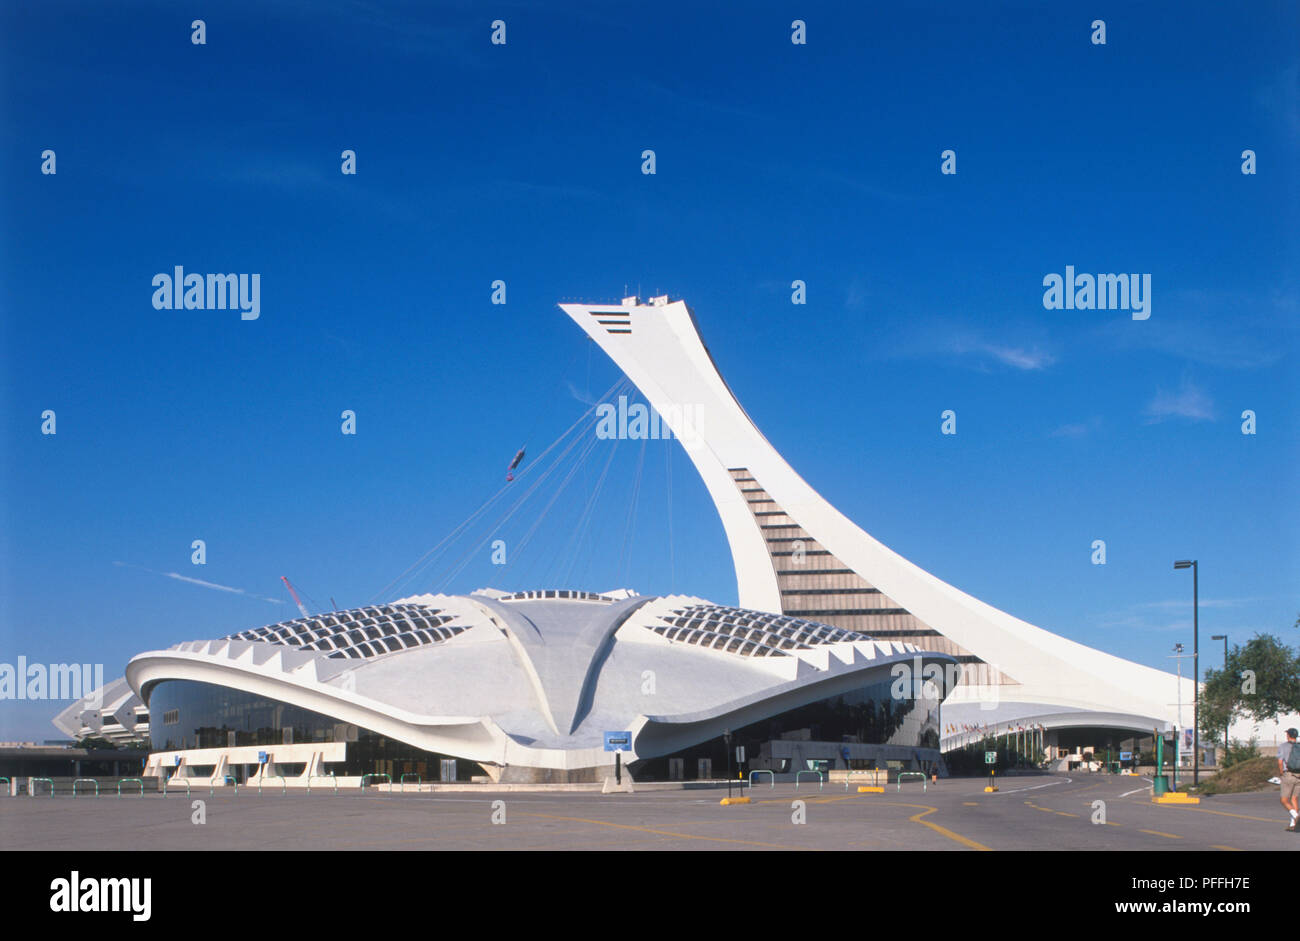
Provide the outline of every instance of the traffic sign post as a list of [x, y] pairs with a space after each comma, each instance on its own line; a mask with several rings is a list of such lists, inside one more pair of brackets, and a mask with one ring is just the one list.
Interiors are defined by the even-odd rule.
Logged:
[[993, 792], [998, 791], [995, 782], [995, 768], [997, 757], [996, 751], [990, 750], [985, 752], [985, 762], [989, 767], [989, 783], [984, 790], [987, 792]]
[[615, 783], [621, 785], [621, 753], [625, 751], [631, 751], [631, 743], [632, 735], [630, 731], [603, 731], [604, 751], [615, 753]]

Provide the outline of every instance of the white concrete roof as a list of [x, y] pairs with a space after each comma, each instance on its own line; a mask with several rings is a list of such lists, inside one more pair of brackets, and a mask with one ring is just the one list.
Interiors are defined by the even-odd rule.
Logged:
[[[298, 705], [433, 751], [489, 763], [547, 768], [580, 768], [604, 764], [603, 731], [634, 731], [632, 761], [715, 737], [725, 725], [734, 728], [879, 679], [888, 679], [892, 664], [915, 661], [919, 652], [910, 645], [880, 641], [801, 619], [719, 606], [690, 596], [616, 598], [591, 592], [565, 597], [517, 597], [487, 590], [468, 596], [418, 595], [386, 605], [297, 619], [217, 640], [188, 642], [135, 656], [127, 666], [126, 679], [146, 700], [155, 684], [169, 680], [190, 680], [226, 686]], [[435, 614], [449, 617], [446, 637], [395, 651], [353, 656], [353, 646], [334, 648], [337, 636], [368, 620], [370, 630], [398, 630], [412, 620], [424, 621]], [[951, 663], [953, 658], [926, 654], [921, 663]], [[327, 649], [304, 649], [327, 641]]]

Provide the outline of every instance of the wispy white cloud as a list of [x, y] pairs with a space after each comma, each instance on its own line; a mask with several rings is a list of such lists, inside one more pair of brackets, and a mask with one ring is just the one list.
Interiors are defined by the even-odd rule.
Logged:
[[923, 321], [880, 328], [875, 348], [882, 356], [902, 358], [956, 358], [969, 367], [985, 373], [1001, 367], [1030, 372], [1040, 372], [1056, 364], [1059, 359], [1051, 339], [1042, 323], [1030, 321], [1000, 322], [996, 335], [990, 330], [973, 327], [950, 316], [928, 317]]
[[958, 355], [973, 355], [991, 359], [1003, 365], [1022, 370], [1031, 371], [1042, 370], [1056, 363], [1056, 356], [1039, 346], [1023, 346], [990, 341], [975, 335], [963, 335], [952, 338], [948, 346], [947, 352]]
[[1295, 291], [1281, 287], [1268, 294], [1250, 292], [1193, 288], [1172, 291], [1161, 305], [1171, 313], [1145, 322], [1137, 329], [1131, 321], [1116, 319], [1104, 320], [1094, 329], [1104, 345], [1121, 350], [1152, 350], [1195, 363], [1229, 369], [1258, 369], [1277, 363], [1297, 341], [1297, 326], [1300, 322], [1300, 301]]
[[279, 605], [285, 603], [283, 599], [265, 597], [249, 592], [244, 589], [211, 582], [173, 572], [159, 572], [146, 567], [119, 561], [114, 561], [114, 566], [127, 567], [206, 588], [244, 596], [265, 602]]
[[1148, 424], [1157, 423], [1169, 418], [1183, 418], [1195, 421], [1204, 421], [1213, 420], [1215, 416], [1214, 405], [1208, 394], [1185, 379], [1178, 390], [1174, 393], [1159, 388], [1154, 397], [1146, 406], [1144, 410]]
[[849, 189], [861, 195], [890, 202], [902, 202], [911, 201], [913, 197], [889, 188], [877, 185], [869, 179], [822, 168], [817, 168], [811, 172], [817, 179], [833, 185]]
[[[1239, 607], [1245, 604], [1259, 600], [1255, 598], [1231, 598], [1215, 599], [1203, 598], [1198, 601], [1199, 606], [1205, 608], [1228, 608]], [[1140, 603], [1134, 606], [1139, 609], [1160, 610], [1176, 610], [1189, 607], [1191, 603], [1187, 598], [1179, 598], [1164, 601]]]
[[1067, 438], [1082, 438], [1100, 429], [1103, 421], [1098, 417], [1094, 416], [1082, 422], [1065, 424], [1057, 428], [1050, 433], [1050, 437]]
[[[1119, 629], [1135, 633], [1164, 633], [1185, 632], [1190, 634], [1193, 626], [1192, 601], [1190, 597], [1158, 601], [1135, 603], [1114, 611], [1103, 613], [1099, 618], [1100, 625], [1110, 629]], [[1262, 599], [1254, 598], [1200, 598], [1198, 606], [1203, 609], [1226, 611], [1241, 609]], [[1231, 630], [1240, 631], [1240, 627], [1234, 625]]]
[[590, 396], [590, 394], [578, 389], [572, 381], [566, 380], [566, 385], [571, 396], [577, 401], [585, 405], [591, 406], [597, 404], [595, 399]]

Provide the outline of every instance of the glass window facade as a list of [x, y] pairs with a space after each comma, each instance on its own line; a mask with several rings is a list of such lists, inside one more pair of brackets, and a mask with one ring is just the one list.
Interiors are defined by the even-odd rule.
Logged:
[[[169, 679], [154, 686], [149, 695], [150, 710], [172, 712], [180, 716], [176, 724], [151, 728], [152, 750], [157, 751], [183, 749], [321, 742], [347, 742], [346, 762], [328, 764], [327, 769], [340, 776], [387, 772], [396, 781], [401, 773], [418, 773], [423, 781], [438, 780], [441, 759], [452, 757], [426, 751], [397, 740], [294, 705], [213, 684]], [[461, 759], [456, 762], [457, 780], [466, 781], [485, 772], [476, 763]]]
[[[768, 743], [785, 738], [834, 744], [826, 756], [832, 767], [844, 767], [838, 746], [845, 743], [896, 745], [937, 750], [939, 746], [939, 699], [923, 695], [918, 698], [893, 698], [893, 682], [887, 679], [805, 705], [732, 731], [732, 747], [745, 746], [747, 758], [766, 754]], [[712, 759], [712, 774], [719, 775], [726, 771], [728, 756], [720, 736], [672, 754], [635, 763], [631, 770], [639, 779], [652, 780], [668, 779], [670, 759], [681, 757], [686, 775], [690, 776], [699, 766], [699, 759]]]

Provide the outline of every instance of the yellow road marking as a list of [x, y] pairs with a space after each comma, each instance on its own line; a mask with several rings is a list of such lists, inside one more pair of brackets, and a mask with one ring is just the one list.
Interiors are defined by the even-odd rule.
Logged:
[[1181, 839], [1182, 837], [1177, 835], [1151, 830], [1143, 829], [1139, 829], [1139, 832], [1175, 839]]
[[779, 803], [787, 803], [796, 799], [800, 799], [810, 804], [823, 804], [836, 802], [846, 800], [855, 800], [859, 799], [859, 795], [855, 794], [847, 794], [839, 796], [827, 797], [799, 797], [797, 793], [793, 795], [781, 798], [773, 798], [756, 800], [752, 803], [758, 804]]
[[1078, 817], [1079, 815], [1071, 813], [1065, 812], [1054, 812], [1060, 815], [1070, 817]]
[[1211, 845], [1211, 848], [1228, 851], [1243, 851], [1238, 848], [1222, 845]]
[[520, 813], [516, 811], [516, 815], [573, 822], [578, 822], [620, 829], [629, 830], [684, 839], [690, 839], [783, 849], [804, 849], [805, 847], [793, 846], [789, 844], [778, 844], [699, 835], [667, 831], [633, 825], [615, 823], [593, 819], [534, 813]]
[[[1214, 814], [1269, 823], [1275, 822], [1273, 818], [1263, 818], [1254, 816], [1238, 814], [1188, 806], [1184, 809], [1197, 812]], [[1179, 806], [1177, 805], [1155, 805], [1158, 806]]]
[[964, 807], [965, 806], [979, 806], [978, 802], [963, 802]]
[[926, 805], [922, 805], [888, 802], [892, 806], [918, 807], [922, 808], [922, 812], [909, 817], [909, 822], [918, 823], [929, 828], [942, 835], [972, 849], [991, 852], [992, 848], [971, 839], [963, 836], [937, 824], [921, 819], [929, 814], [937, 812], [938, 808]]

